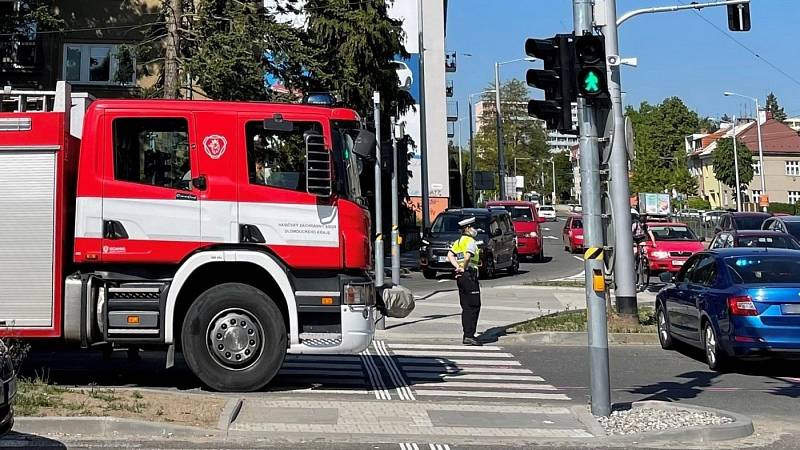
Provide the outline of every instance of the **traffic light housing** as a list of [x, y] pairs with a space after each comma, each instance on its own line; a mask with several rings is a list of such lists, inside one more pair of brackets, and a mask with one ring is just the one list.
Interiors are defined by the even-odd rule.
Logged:
[[605, 46], [604, 39], [600, 36], [587, 34], [575, 37], [575, 55], [577, 67], [577, 77], [576, 81], [578, 94], [586, 99], [590, 103], [604, 103], [609, 101], [609, 95], [607, 81]]
[[552, 38], [546, 39], [538, 39], [530, 38], [526, 40], [525, 49], [527, 55], [542, 60], [544, 64], [544, 69], [529, 69], [526, 74], [526, 81], [529, 86], [544, 90], [545, 100], [530, 100], [528, 104], [528, 113], [546, 122], [548, 129], [554, 129], [564, 133], [574, 133], [572, 121], [572, 102], [576, 100], [574, 68], [574, 36], [570, 34], [558, 34]]
[[750, 31], [751, 27], [750, 10], [750, 3], [744, 3], [742, 4], [733, 4], [727, 5], [728, 27], [730, 31], [739, 31], [743, 32]]

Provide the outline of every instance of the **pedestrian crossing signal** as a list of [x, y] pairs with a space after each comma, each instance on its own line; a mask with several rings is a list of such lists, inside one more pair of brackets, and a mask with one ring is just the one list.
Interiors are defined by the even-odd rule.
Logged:
[[605, 54], [605, 45], [602, 37], [590, 34], [577, 36], [575, 40], [575, 51], [577, 70], [577, 85], [579, 95], [589, 100], [596, 99], [609, 99], [608, 93]]

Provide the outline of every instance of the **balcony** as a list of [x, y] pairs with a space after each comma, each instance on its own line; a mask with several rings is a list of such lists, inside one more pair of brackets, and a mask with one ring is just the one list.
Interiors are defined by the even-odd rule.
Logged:
[[447, 80], [446, 85], [446, 97], [453, 97], [454, 95], [454, 85], [453, 80]]
[[455, 52], [450, 52], [445, 54], [445, 71], [449, 73], [456, 72], [457, 68], [457, 58]]
[[0, 41], [0, 69], [5, 71], [20, 70], [33, 70], [37, 68], [39, 63], [39, 58], [38, 45], [36, 41], [12, 39], [8, 41]]

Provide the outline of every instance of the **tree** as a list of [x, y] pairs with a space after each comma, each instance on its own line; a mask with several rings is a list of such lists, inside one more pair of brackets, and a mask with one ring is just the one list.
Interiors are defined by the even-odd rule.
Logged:
[[781, 122], [787, 119], [787, 115], [784, 110], [784, 108], [779, 106], [777, 98], [773, 92], [771, 92], [767, 95], [766, 100], [765, 109], [771, 112], [774, 119]]
[[721, 122], [725, 122], [730, 123], [733, 121], [731, 117], [724, 113], [720, 119]]
[[[517, 174], [525, 177], [525, 187], [546, 192], [552, 191], [551, 183], [549, 188], [542, 181], [542, 174], [550, 173], [550, 155], [542, 122], [535, 119], [527, 114], [527, 102], [529, 97], [526, 84], [519, 80], [514, 79], [500, 86], [505, 148], [506, 174], [513, 176], [514, 158], [527, 158], [518, 160]], [[485, 107], [481, 116], [476, 119], [481, 123], [480, 131], [475, 135], [476, 169], [497, 173], [498, 156], [496, 122], [494, 106], [494, 94], [487, 92], [482, 97]], [[493, 90], [495, 86], [489, 85], [486, 90]]]
[[33, 38], [37, 32], [54, 31], [62, 30], [65, 26], [65, 21], [54, 14], [49, 6], [43, 5], [41, 1], [33, 0], [17, 0], [19, 1], [7, 3], [5, 8], [0, 9], [0, 34], [5, 35], [11, 35], [12, 38], [18, 36], [29, 38]]
[[[736, 174], [735, 163], [733, 155], [733, 138], [725, 138], [717, 141], [717, 146], [712, 155], [712, 163], [714, 168], [716, 179], [735, 190], [736, 188]], [[754, 174], [752, 165], [753, 163], [752, 153], [746, 145], [737, 139], [737, 149], [740, 189], [748, 184], [752, 181]]]
[[685, 137], [699, 129], [701, 122], [696, 112], [692, 111], [677, 97], [672, 97], [655, 106], [643, 101], [638, 108], [628, 107], [626, 112], [633, 122], [636, 139], [635, 157], [631, 185], [631, 192], [662, 192], [666, 189], [674, 189], [680, 193], [692, 195], [696, 193], [697, 185], [686, 166]]

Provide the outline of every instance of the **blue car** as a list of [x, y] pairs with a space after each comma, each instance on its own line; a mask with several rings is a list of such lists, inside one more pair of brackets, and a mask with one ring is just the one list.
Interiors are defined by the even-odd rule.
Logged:
[[673, 278], [668, 274], [662, 274], [662, 281], [672, 282], [658, 293], [656, 301], [656, 315], [659, 338], [662, 348], [670, 349], [676, 339], [705, 350], [709, 367], [713, 370], [721, 370], [735, 358], [778, 354], [800, 356], [800, 250], [765, 248], [727, 248], [704, 251], [693, 255]]

